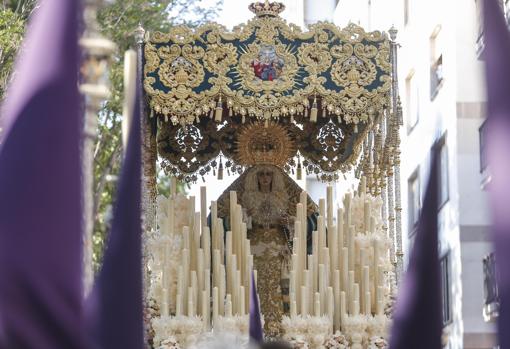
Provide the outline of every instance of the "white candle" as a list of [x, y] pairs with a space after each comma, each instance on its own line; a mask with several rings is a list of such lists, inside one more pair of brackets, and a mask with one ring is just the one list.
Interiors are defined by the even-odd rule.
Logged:
[[316, 292], [314, 298], [314, 316], [319, 317], [317, 316], [321, 316], [321, 308], [320, 299], [321, 297], [319, 292]]
[[342, 257], [341, 276], [342, 280], [341, 284], [342, 290], [347, 292], [348, 295], [348, 263], [349, 255], [348, 248], [344, 247], [342, 250]]
[[367, 315], [371, 315], [371, 294], [370, 292], [366, 292], [365, 295], [365, 314]]
[[326, 217], [326, 204], [325, 199], [321, 198], [320, 200], [319, 198], [319, 215], [323, 217]]
[[219, 287], [220, 283], [220, 279], [221, 275], [220, 276], [221, 258], [220, 251], [216, 248], [213, 252], [213, 287]]
[[[218, 218], [217, 213], [217, 201], [211, 201], [211, 215], [210, 213], [211, 221], [211, 228], [213, 232], [218, 233], [216, 232], [215, 231], [215, 226]], [[213, 246], [216, 248], [218, 248], [218, 246]]]
[[220, 277], [219, 302], [219, 313], [223, 315], [224, 317], [225, 313], [225, 304], [224, 302], [226, 294], [226, 275], [225, 266], [221, 264], [220, 273]]
[[291, 318], [293, 318], [297, 317], [297, 313], [296, 308], [297, 308], [297, 304], [295, 300], [292, 300], [290, 306], [290, 314]]
[[201, 185], [200, 190], [200, 201], [201, 205], [200, 207], [201, 221], [200, 219], [201, 225], [202, 230], [204, 228], [203, 227], [207, 226], [207, 194], [206, 187]]
[[203, 228], [202, 239], [202, 246], [204, 253], [204, 269], [211, 269], [211, 238], [210, 231], [208, 227], [204, 226]]
[[171, 182], [171, 196], [174, 197], [176, 195], [177, 191], [177, 181], [176, 177], [172, 176], [171, 178], [170, 176]]
[[355, 230], [354, 226], [351, 226], [349, 230], [349, 271], [354, 270], [355, 264]]
[[307, 296], [308, 298], [308, 293], [307, 286], [301, 286], [301, 315], [304, 316], [308, 315], [308, 311], [307, 307], [308, 305], [308, 301]]
[[169, 316], [168, 294], [168, 290], [165, 288], [163, 288], [162, 291], [161, 314], [161, 316]]
[[198, 249], [197, 256], [197, 269], [196, 273], [197, 277], [197, 290], [201, 290], [200, 291], [204, 289], [204, 253], [203, 249]]
[[377, 307], [376, 311], [377, 315], [382, 315], [384, 311], [383, 298], [384, 291], [382, 286], [378, 286], [377, 289], [377, 304], [376, 302]]
[[[370, 277], [369, 266], [364, 266], [363, 269], [363, 278], [362, 287], [363, 295], [367, 294], [365, 293], [370, 293], [371, 288], [370, 287]], [[366, 298], [363, 301], [363, 306], [366, 308], [367, 305], [365, 304]]]
[[189, 224], [190, 227], [194, 227], [195, 219], [195, 196], [190, 196], [188, 200]]
[[325, 299], [326, 301], [326, 291], [327, 283], [325, 270], [325, 266], [321, 263], [319, 266], [319, 289], [321, 304], [321, 314], [323, 314], [325, 309], [324, 309], [326, 305]]
[[182, 296], [179, 294], [177, 294], [176, 297], [176, 316], [181, 316], [183, 314], [182, 307]]
[[194, 296], [194, 289], [191, 287], [189, 287], [188, 290], [188, 316], [190, 317], [195, 316], [196, 312], [195, 311], [195, 303], [193, 302]]
[[354, 310], [352, 307], [352, 302], [354, 299], [354, 283], [355, 285], [354, 278], [354, 271], [349, 271], [348, 276], [348, 284], [349, 286], [347, 291], [347, 297], [349, 301], [350, 306], [349, 313], [351, 313], [352, 314]]
[[169, 208], [167, 216], [168, 219], [167, 228], [168, 229], [167, 234], [174, 234], [175, 230], [175, 222], [174, 224], [175, 218], [175, 204], [173, 199], [170, 199], [169, 202]]
[[373, 242], [373, 250], [374, 255], [372, 267], [373, 273], [374, 288], [375, 294], [375, 298], [377, 301], [378, 297], [378, 293], [379, 279], [378, 275], [379, 255], [379, 241], [380, 240], [376, 239]]
[[371, 210], [371, 206], [369, 201], [365, 201], [364, 206], [364, 230], [365, 232], [369, 232], [370, 230], [370, 222]]
[[213, 317], [212, 322], [213, 320], [213, 326], [216, 327], [219, 314], [219, 291], [218, 287], [213, 287]]
[[340, 308], [341, 316], [340, 318], [342, 331], [346, 331], [345, 330], [342, 326], [344, 325], [346, 317], [347, 317], [346, 295], [346, 294], [343, 290], [340, 294]]
[[226, 298], [225, 309], [225, 316], [228, 317], [232, 317], [232, 299], [230, 294], [227, 294]]
[[239, 289], [239, 315], [245, 315], [246, 313], [245, 308], [245, 288], [244, 286], [240, 286]]
[[203, 290], [201, 293], [201, 305], [202, 303], [201, 312], [202, 318], [204, 325], [205, 329], [208, 330], [209, 328], [209, 314], [208, 310], [209, 300], [209, 294], [207, 291]]
[[[198, 287], [198, 283], [197, 272], [195, 271], [191, 271], [191, 285], [190, 287], [192, 291], [192, 296], [193, 304], [195, 307], [195, 308], [199, 305], [198, 298], [199, 291]], [[194, 311], [195, 315], [197, 313], [197, 309], [195, 309]]]
[[326, 234], [324, 222], [324, 216], [319, 216], [318, 219], [317, 224], [318, 228], [319, 240], [319, 252], [322, 248], [326, 247]]
[[330, 237], [330, 243], [328, 246], [330, 254], [330, 266], [332, 274], [336, 269], [337, 271], [339, 262], [338, 257], [338, 234], [336, 226], [332, 226], [331, 231], [332, 232], [327, 235]]
[[334, 332], [333, 331], [334, 319], [334, 312], [335, 308], [334, 299], [333, 287], [328, 287], [327, 290], [327, 311], [328, 317], [332, 326], [330, 329], [330, 333]]
[[190, 241], [190, 230], [188, 226], [184, 226], [182, 230], [184, 231], [182, 232], [183, 238], [183, 248], [189, 250], [191, 246]]
[[359, 303], [360, 295], [359, 284], [355, 283], [353, 289], [354, 296], [353, 301], [353, 315], [359, 315], [360, 311], [360, 301]]
[[333, 273], [333, 280], [334, 302], [334, 327], [335, 331], [340, 329], [340, 325], [341, 321], [340, 319], [341, 315], [340, 306], [341, 308], [340, 301], [340, 296], [341, 292], [340, 283], [340, 271], [336, 269]]
[[327, 187], [327, 224], [329, 230], [333, 225], [333, 188], [330, 184]]

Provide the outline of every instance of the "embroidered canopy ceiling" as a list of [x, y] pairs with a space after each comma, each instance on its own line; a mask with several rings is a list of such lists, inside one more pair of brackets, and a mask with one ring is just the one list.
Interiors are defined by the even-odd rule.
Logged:
[[[266, 2], [249, 5], [256, 16], [252, 20], [229, 31], [217, 24], [208, 24], [194, 29], [182, 26], [173, 28], [169, 33], [152, 33], [147, 36], [144, 45], [144, 86], [152, 119], [156, 124], [159, 154], [164, 160], [165, 168], [177, 176], [192, 182], [214, 168], [222, 169], [224, 156], [226, 166], [236, 173], [245, 167], [259, 163], [270, 163], [285, 167], [288, 171], [304, 169], [328, 181], [338, 179], [338, 173], [350, 170], [354, 166], [372, 166], [372, 173], [387, 160], [395, 147], [389, 135], [399, 123], [393, 121], [395, 96], [392, 92], [391, 42], [386, 34], [377, 31], [368, 33], [353, 23], [342, 30], [330, 23], [317, 23], [304, 32], [297, 26], [285, 22], [279, 15], [285, 7], [279, 3]], [[375, 159], [363, 149], [363, 144], [375, 148], [378, 134], [381, 138], [379, 159]], [[365, 162], [358, 160], [363, 152], [367, 158]]]

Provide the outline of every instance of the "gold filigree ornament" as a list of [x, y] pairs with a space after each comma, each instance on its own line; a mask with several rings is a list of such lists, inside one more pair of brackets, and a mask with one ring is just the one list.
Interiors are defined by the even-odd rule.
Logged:
[[361, 27], [351, 24], [342, 29], [330, 23], [321, 22], [310, 26], [308, 32], [288, 23], [279, 16], [286, 6], [277, 2], [266, 1], [252, 4], [249, 8], [257, 15], [252, 20], [229, 31], [219, 24], [210, 23], [193, 29], [182, 26], [173, 27], [169, 33], [150, 33], [144, 44], [144, 86], [153, 114], [166, 121], [170, 119], [175, 124], [192, 124], [215, 113], [218, 122], [222, 121], [223, 110], [227, 110], [229, 116], [241, 116], [249, 120], [276, 120], [283, 118], [303, 117], [314, 123], [317, 117], [338, 116], [343, 122], [355, 124], [368, 121], [368, 109], [381, 110], [382, 106], [389, 105], [391, 85], [390, 42], [387, 34], [379, 32], [365, 32]]
[[291, 159], [296, 155], [296, 146], [285, 127], [278, 124], [270, 124], [266, 126], [262, 123], [254, 123], [242, 127], [239, 131], [235, 160], [239, 164], [243, 166], [266, 165], [273, 165], [282, 167]]

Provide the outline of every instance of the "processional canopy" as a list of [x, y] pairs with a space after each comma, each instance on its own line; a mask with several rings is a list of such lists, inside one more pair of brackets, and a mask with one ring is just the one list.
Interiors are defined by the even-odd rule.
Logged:
[[287, 22], [278, 15], [285, 9], [284, 4], [267, 2], [250, 4], [254, 19], [229, 31], [219, 24], [208, 24], [195, 28], [178, 26], [165, 33], [147, 33], [144, 45], [144, 85], [152, 121], [157, 134], [158, 150], [166, 171], [189, 182], [225, 165], [231, 172], [240, 172], [246, 167], [262, 163], [277, 165], [290, 172], [296, 170], [316, 174], [321, 180], [330, 181], [338, 179], [338, 175], [354, 169], [365, 173], [370, 188], [376, 190], [391, 167], [398, 142], [399, 119], [392, 89], [391, 41], [386, 33], [365, 31], [352, 23], [342, 29], [330, 23], [321, 22], [310, 26], [308, 31]]

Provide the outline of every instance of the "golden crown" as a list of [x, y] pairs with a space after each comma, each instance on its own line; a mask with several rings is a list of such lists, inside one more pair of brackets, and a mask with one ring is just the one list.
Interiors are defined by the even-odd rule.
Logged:
[[256, 2], [249, 5], [249, 10], [254, 13], [257, 17], [270, 16], [274, 17], [279, 16], [279, 14], [285, 10], [285, 6], [283, 3], [275, 2], [270, 2], [267, 0], [264, 3], [260, 2]]
[[257, 123], [244, 126], [239, 130], [236, 152], [236, 161], [243, 166], [266, 165], [284, 166], [291, 158], [295, 156], [296, 150], [295, 144], [285, 127], [276, 123], [265, 126], [263, 123]]

